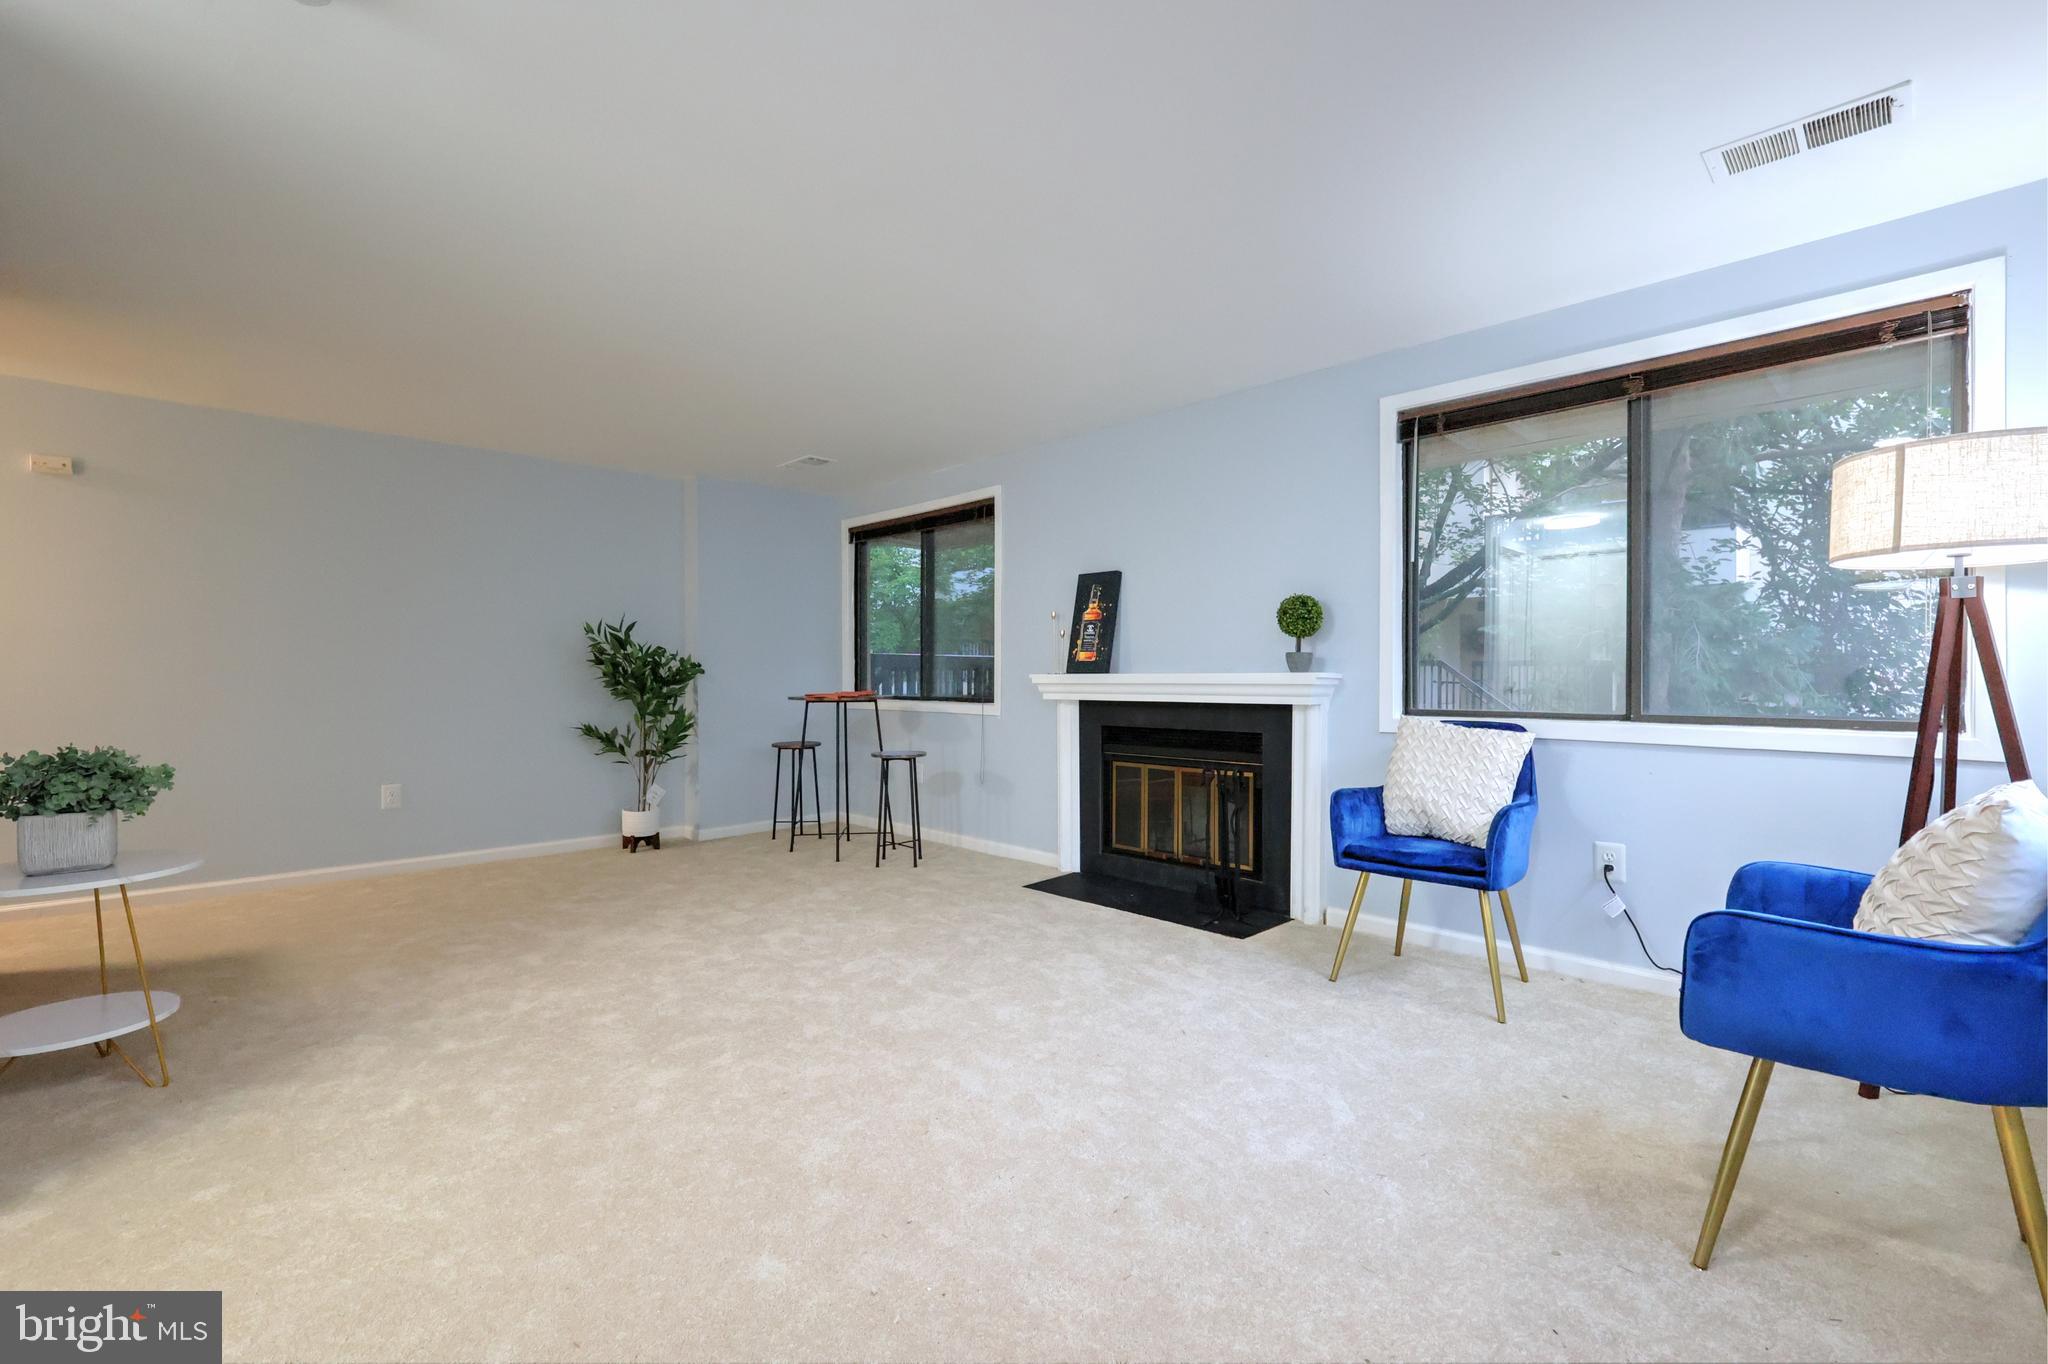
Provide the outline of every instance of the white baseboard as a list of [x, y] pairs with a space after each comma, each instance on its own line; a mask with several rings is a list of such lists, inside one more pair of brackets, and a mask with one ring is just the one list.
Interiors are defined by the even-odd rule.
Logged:
[[[959, 848], [963, 850], [1045, 866], [1058, 867], [1056, 852], [995, 841], [934, 828], [928, 826], [922, 831], [927, 842]], [[767, 820], [752, 823], [722, 826], [704, 830], [696, 835], [698, 842], [764, 833], [771, 827]], [[866, 832], [873, 828], [865, 819], [855, 819], [849, 822], [851, 827]], [[899, 826], [899, 832], [907, 837], [907, 829]]]
[[[1672, 996], [1679, 994], [1681, 978], [1646, 967], [1613, 962], [1524, 943], [1524, 956], [1530, 971], [1543, 971], [1579, 979]], [[1420, 946], [1472, 957], [1485, 957], [1484, 938], [1477, 932], [1442, 928], [1417, 922], [1411, 918], [1404, 937], [1404, 949]], [[1392, 941], [1398, 921], [1393, 917], [1360, 912], [1357, 931]], [[1497, 944], [1504, 971], [1513, 971], [1512, 950], [1502, 925]], [[1340, 930], [1348, 908], [1325, 907], [1325, 923]]]
[[770, 821], [756, 821], [752, 822], [701, 829], [692, 828], [686, 836], [695, 841], [712, 841], [727, 838], [761, 834], [770, 830]]
[[1038, 849], [940, 830], [925, 828], [924, 833], [927, 840], [968, 851], [1049, 867], [1058, 868], [1058, 857], [1055, 851]]
[[[619, 835], [613, 833], [394, 859], [206, 881], [140, 885], [131, 890], [131, 899], [168, 903], [197, 898], [209, 898], [285, 887], [426, 871], [470, 865], [616, 847]], [[89, 894], [11, 903], [0, 911], [0, 917], [34, 916], [68, 910], [92, 902]], [[691, 838], [693, 833], [689, 826], [675, 826], [662, 830], [665, 837]]]

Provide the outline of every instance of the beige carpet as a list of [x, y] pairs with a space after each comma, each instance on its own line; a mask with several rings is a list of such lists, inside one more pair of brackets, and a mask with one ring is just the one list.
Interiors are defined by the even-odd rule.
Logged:
[[[2042, 1359], [2045, 1320], [2015, 1228], [1988, 1113], [1926, 1100], [1859, 1101], [1847, 1082], [1781, 1070], [1710, 1274], [1686, 1263], [1744, 1063], [1682, 1039], [1671, 1000], [1551, 977], [1508, 983], [1511, 1025], [1495, 1025], [1482, 964], [1361, 938], [1339, 986], [1325, 980], [1335, 932], [1291, 925], [1243, 943], [1022, 890], [1040, 869], [940, 848], [921, 870], [770, 848], [765, 836], [642, 854], [590, 853], [144, 909], [141, 926], [157, 984], [186, 998], [167, 1028], [175, 1084], [155, 1093], [86, 1050], [24, 1060], [0, 1080], [0, 1283], [16, 1288], [221, 1288], [230, 1359]], [[88, 987], [90, 914], [0, 923], [0, 1007], [20, 1007]], [[1545, 906], [1526, 903], [1522, 923], [1540, 939]]]

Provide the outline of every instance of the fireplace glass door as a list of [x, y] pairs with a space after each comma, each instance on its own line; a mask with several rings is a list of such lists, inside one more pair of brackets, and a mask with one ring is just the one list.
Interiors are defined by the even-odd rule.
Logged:
[[1144, 857], [1208, 867], [1224, 867], [1226, 855], [1241, 872], [1255, 872], [1256, 834], [1253, 824], [1256, 801], [1256, 772], [1246, 768], [1223, 770], [1117, 758], [1111, 760], [1110, 846], [1117, 851]]

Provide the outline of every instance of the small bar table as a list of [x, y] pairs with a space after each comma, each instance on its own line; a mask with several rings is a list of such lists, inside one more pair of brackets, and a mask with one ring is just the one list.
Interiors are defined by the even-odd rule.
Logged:
[[[24, 876], [14, 864], [0, 864], [0, 901], [41, 899], [91, 890], [99, 942], [99, 993], [64, 1000], [0, 1016], [0, 1073], [21, 1057], [91, 1044], [101, 1057], [116, 1053], [149, 1087], [165, 1087], [170, 1081], [160, 1023], [179, 1009], [182, 999], [175, 993], [151, 990], [128, 893], [128, 885], [183, 874], [199, 867], [203, 859], [187, 852], [143, 852], [122, 854], [112, 866], [91, 871]], [[134, 953], [141, 991], [110, 992], [101, 896], [102, 888], [119, 888]], [[159, 1078], [153, 1080], [119, 1045], [115, 1038], [147, 1028], [157, 1054]]]
[[878, 693], [867, 691], [816, 692], [791, 695], [788, 699], [804, 702], [803, 738], [807, 739], [809, 712], [812, 704], [829, 704], [834, 709], [835, 826], [833, 839], [835, 862], [840, 860], [842, 843], [851, 841], [855, 835], [850, 823], [851, 754], [847, 751], [850, 743], [848, 712], [849, 705], [872, 704], [876, 733], [876, 747], [882, 747]]

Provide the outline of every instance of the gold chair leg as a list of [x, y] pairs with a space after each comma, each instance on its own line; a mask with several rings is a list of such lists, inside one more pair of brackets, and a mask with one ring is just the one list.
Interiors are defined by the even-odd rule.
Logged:
[[[2009, 1162], [2004, 1162], [2005, 1150], [2005, 1133], [1999, 1130], [2002, 1161], [2006, 1167], [2009, 1191], [2020, 1238], [2024, 1244], [2031, 1244], [2028, 1225], [2028, 1212], [2020, 1188], [2011, 1178], [2013, 1172]], [[1998, 1120], [1996, 1108], [1993, 1112], [1995, 1127]]]
[[1393, 954], [1398, 958], [1402, 952], [1406, 920], [1408, 916], [1410, 898], [1413, 884], [1412, 880], [1404, 879], [1402, 885]]
[[1506, 1021], [1504, 998], [1501, 983], [1497, 947], [1490, 901], [1487, 891], [1482, 890], [1478, 892], [1482, 915], [1482, 923], [1496, 1010], [1497, 1021], [1503, 1025]]
[[1345, 925], [1341, 933], [1337, 951], [1329, 979], [1334, 983], [1338, 978], [1364, 897], [1369, 879], [1369, 873], [1360, 872]]
[[2031, 1259], [2044, 1306], [2048, 1306], [2048, 1215], [2044, 1215], [2043, 1197], [2020, 1111], [2017, 1107], [1995, 1107], [1993, 1115], [2010, 1189]]
[[1724, 1148], [1706, 1214], [1691, 1263], [1699, 1269], [1707, 1269], [1737, 1181], [1774, 1066], [1772, 1061], [1753, 1057]]
[[1529, 979], [1512, 904], [1507, 889], [1503, 888], [1498, 892], [1519, 976], [1522, 982], [1527, 983]]

